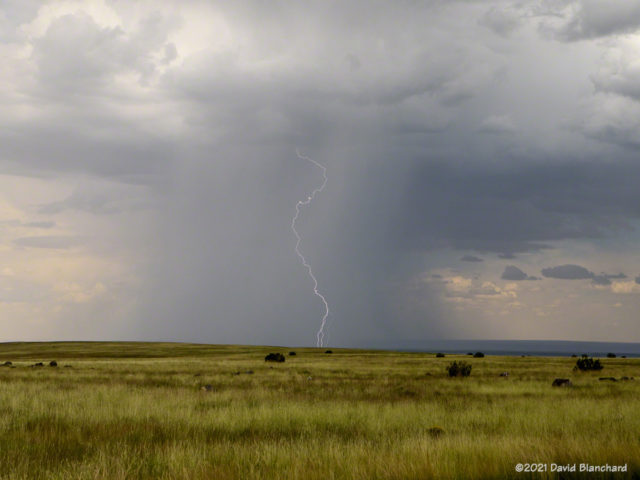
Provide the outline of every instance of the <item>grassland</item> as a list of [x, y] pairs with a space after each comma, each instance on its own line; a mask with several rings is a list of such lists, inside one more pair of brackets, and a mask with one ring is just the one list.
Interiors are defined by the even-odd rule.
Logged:
[[[573, 373], [574, 358], [446, 356], [438, 359], [432, 354], [339, 350], [330, 355], [316, 349], [296, 349], [297, 355], [278, 365], [264, 362], [266, 352], [288, 353], [289, 349], [259, 347], [129, 343], [0, 343], [0, 362], [13, 361], [13, 367], [0, 367], [0, 479], [138, 478], [143, 479], [317, 479], [532, 478], [530, 474], [514, 472], [518, 462], [628, 464], [627, 474], [609, 474], [613, 478], [640, 478], [640, 359], [603, 359], [604, 371], [595, 373]], [[474, 365], [469, 378], [447, 378], [444, 367], [453, 360], [462, 358]], [[573, 388], [551, 388], [555, 377], [572, 378]], [[634, 381], [598, 381], [599, 376], [635, 377]], [[608, 478], [606, 474], [576, 474], [563, 478]], [[533, 478], [558, 478], [550, 472]], [[436, 436], [432, 427], [440, 427], [444, 433]], [[212, 391], [201, 391], [203, 385], [211, 385]], [[59, 367], [45, 366], [54, 359]], [[29, 366], [44, 361], [45, 367]]]

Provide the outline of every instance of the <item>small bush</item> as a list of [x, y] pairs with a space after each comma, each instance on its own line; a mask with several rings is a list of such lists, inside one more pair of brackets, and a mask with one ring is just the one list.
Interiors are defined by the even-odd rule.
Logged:
[[473, 352], [468, 352], [467, 355], [472, 356], [473, 356]]
[[276, 362], [285, 362], [285, 358], [283, 354], [279, 353], [270, 353], [265, 357], [265, 361]]
[[480, 352], [476, 352], [473, 356], [475, 357], [473, 358], [483, 358], [485, 356], [484, 353]]
[[555, 387], [572, 387], [573, 385], [570, 379], [567, 379], [557, 378], [553, 381], [552, 386]]
[[574, 370], [587, 371], [598, 371], [603, 369], [599, 359], [594, 360], [593, 358], [584, 357], [577, 360]]
[[442, 427], [436, 426], [432, 426], [434, 427], [430, 427], [427, 431], [429, 435], [433, 438], [438, 438], [444, 434], [444, 430]]
[[49, 362], [49, 366], [52, 367], [56, 367], [58, 366], [57, 361], [53, 360], [54, 361]]
[[609, 352], [609, 354], [608, 352], [606, 356], [608, 357], [606, 358], [616, 358], [616, 354], [614, 353]]
[[464, 377], [468, 377], [470, 374], [472, 369], [472, 365], [468, 364], [467, 362], [461, 361], [460, 362], [454, 361], [446, 369], [448, 373], [449, 377], [455, 377], [459, 376]]
[[290, 351], [289, 354], [289, 356], [294, 356], [298, 354], [294, 351]]
[[439, 358], [444, 358], [445, 356], [445, 354], [443, 353], [436, 353], [436, 357]]
[[333, 353], [332, 350], [327, 350], [326, 349], [325, 354], [331, 354]]

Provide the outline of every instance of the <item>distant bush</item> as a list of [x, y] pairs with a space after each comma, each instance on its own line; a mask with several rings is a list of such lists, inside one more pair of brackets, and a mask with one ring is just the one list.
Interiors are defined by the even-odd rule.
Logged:
[[270, 353], [265, 357], [265, 361], [278, 362], [285, 362], [285, 358], [283, 354], [279, 353]]
[[294, 356], [298, 354], [294, 351], [290, 351], [289, 354], [289, 356]]
[[325, 354], [331, 354], [333, 353], [332, 350], [327, 350], [326, 349]]
[[578, 359], [574, 368], [574, 370], [587, 371], [598, 371], [603, 369], [599, 359], [594, 360], [593, 358], [585, 357]]
[[472, 356], [473, 354], [473, 352], [469, 352], [466, 354]]
[[577, 355], [576, 354], [572, 354], [571, 357], [573, 358], [577, 358]]
[[608, 357], [606, 358], [616, 358], [616, 354], [614, 353], [609, 352], [609, 354], [608, 352], [606, 356]]
[[567, 379], [557, 378], [553, 381], [552, 386], [555, 387], [572, 387], [573, 385], [570, 379]]
[[436, 353], [436, 357], [438, 358], [442, 358], [446, 356], [445, 355], [444, 353]]
[[475, 357], [473, 358], [483, 358], [485, 356], [484, 353], [480, 352], [476, 352], [473, 356]]
[[453, 361], [446, 369], [450, 377], [458, 377], [456, 376], [468, 377], [470, 374], [473, 366], [467, 363], [468, 362], [460, 361], [461, 362]]
[[588, 354], [583, 354], [582, 353], [581, 358], [587, 358], [589, 357]]
[[49, 366], [52, 367], [56, 367], [58, 366], [57, 361], [53, 360], [54, 361], [49, 362]]
[[444, 430], [442, 427], [438, 426], [432, 426], [434, 427], [430, 427], [427, 431], [430, 436], [434, 438], [438, 438], [444, 434]]

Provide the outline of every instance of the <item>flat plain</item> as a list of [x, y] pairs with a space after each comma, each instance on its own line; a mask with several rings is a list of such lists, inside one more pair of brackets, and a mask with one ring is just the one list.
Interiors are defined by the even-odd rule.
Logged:
[[[574, 372], [575, 357], [527, 357], [448, 355], [438, 359], [434, 354], [336, 349], [326, 354], [325, 349], [184, 344], [176, 343], [56, 342], [0, 344], [0, 364], [10, 360], [13, 365], [0, 367], [0, 479], [303, 479], [558, 478], [558, 473], [516, 473], [517, 463], [627, 465], [627, 473], [573, 473], [560, 478], [640, 478], [640, 359], [605, 358], [600, 372]], [[466, 378], [449, 378], [445, 368], [454, 360], [472, 363], [472, 374]], [[285, 354], [285, 363], [264, 362], [264, 356], [271, 352]], [[559, 377], [572, 379], [573, 387], [551, 387], [552, 380]], [[616, 381], [598, 379], [612, 376]]]

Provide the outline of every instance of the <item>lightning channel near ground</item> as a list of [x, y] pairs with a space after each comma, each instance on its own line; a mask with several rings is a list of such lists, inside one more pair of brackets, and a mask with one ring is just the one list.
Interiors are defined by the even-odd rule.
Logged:
[[322, 184], [311, 192], [307, 199], [298, 201], [296, 205], [296, 212], [291, 223], [291, 228], [297, 240], [295, 247], [295, 251], [297, 255], [306, 269], [314, 284], [313, 290], [315, 295], [322, 300], [324, 307], [324, 314], [323, 314], [320, 327], [316, 335], [317, 347], [324, 347], [325, 331], [326, 323], [330, 312], [328, 303], [325, 297], [318, 289], [318, 282], [312, 270], [311, 266], [307, 261], [300, 249], [301, 238], [296, 228], [296, 223], [300, 214], [300, 208], [309, 205], [318, 193], [321, 193], [324, 189], [328, 180], [326, 167], [314, 160], [308, 157], [303, 155], [296, 148], [296, 154], [299, 159], [306, 160], [322, 170], [323, 176], [323, 180]]

